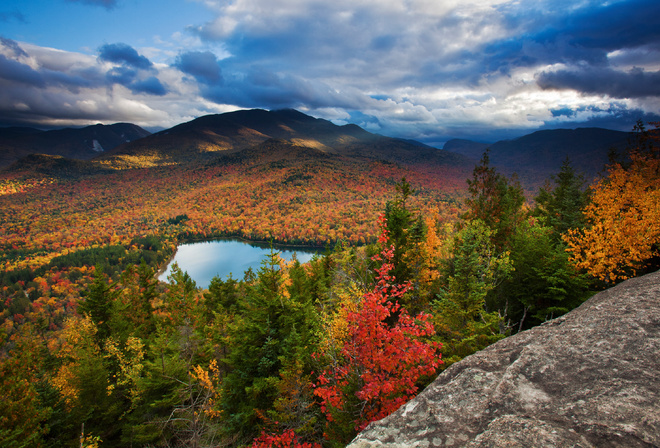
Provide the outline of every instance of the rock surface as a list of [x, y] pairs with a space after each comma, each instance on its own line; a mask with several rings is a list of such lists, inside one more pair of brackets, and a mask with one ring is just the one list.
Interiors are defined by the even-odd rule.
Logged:
[[642, 447], [660, 447], [660, 271], [625, 282], [596, 295], [572, 312], [535, 328], [505, 339], [453, 365], [440, 375], [427, 389], [387, 418], [371, 424], [350, 444], [349, 448], [386, 447]]

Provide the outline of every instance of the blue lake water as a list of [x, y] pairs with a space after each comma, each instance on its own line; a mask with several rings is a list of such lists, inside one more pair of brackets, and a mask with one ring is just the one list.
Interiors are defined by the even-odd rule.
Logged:
[[[242, 279], [245, 271], [250, 267], [256, 273], [261, 266], [263, 261], [270, 252], [269, 246], [235, 240], [217, 240], [213, 241], [199, 242], [180, 245], [173, 259], [168, 265], [166, 271], [159, 276], [159, 280], [166, 282], [171, 272], [171, 265], [176, 262], [181, 270], [188, 273], [198, 286], [207, 289], [212, 278], [216, 276], [224, 280], [231, 274], [234, 279]], [[309, 261], [317, 252], [322, 253], [321, 249], [282, 248], [274, 247], [284, 259], [291, 260], [295, 252], [298, 260], [302, 263]]]

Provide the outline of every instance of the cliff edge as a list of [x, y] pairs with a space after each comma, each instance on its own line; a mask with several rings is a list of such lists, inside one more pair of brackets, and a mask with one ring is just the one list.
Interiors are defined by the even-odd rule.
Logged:
[[532, 329], [507, 338], [451, 366], [420, 394], [387, 418], [371, 424], [350, 444], [349, 448], [386, 447], [583, 447], [660, 447], [660, 271], [624, 282], [594, 296], [572, 312]]

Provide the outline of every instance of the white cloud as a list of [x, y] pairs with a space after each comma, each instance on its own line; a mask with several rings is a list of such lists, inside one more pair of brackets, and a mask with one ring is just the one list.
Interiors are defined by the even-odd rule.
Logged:
[[[160, 96], [130, 89], [132, 77], [147, 76], [117, 69], [112, 84], [105, 75], [118, 64], [100, 61], [95, 55], [67, 52], [20, 43], [26, 54], [15, 54], [11, 46], [0, 46], [0, 54], [11, 60], [13, 72], [0, 81], [0, 104], [12, 105], [12, 116], [27, 117], [31, 111], [38, 120], [103, 121], [132, 121], [144, 126], [171, 126], [206, 113], [221, 113], [241, 107], [290, 107], [343, 124], [351, 121], [378, 132], [411, 138], [460, 135], [497, 129], [515, 133], [554, 123], [569, 123], [626, 111], [660, 113], [659, 97], [613, 98], [584, 89], [578, 93], [578, 83], [549, 84], [546, 91], [539, 86], [540, 77], [585, 66], [597, 72], [600, 66], [627, 73], [636, 67], [650, 72], [660, 70], [660, 45], [642, 31], [626, 28], [630, 18], [610, 3], [563, 0], [335, 0], [194, 0], [209, 8], [209, 22], [186, 25], [168, 36], [153, 36], [136, 52], [154, 62], [149, 76], [156, 77], [167, 93]], [[173, 67], [183, 54], [213, 52], [222, 76], [204, 78]], [[630, 44], [617, 42], [608, 28], [633, 34]], [[23, 73], [34, 77], [20, 79]]]

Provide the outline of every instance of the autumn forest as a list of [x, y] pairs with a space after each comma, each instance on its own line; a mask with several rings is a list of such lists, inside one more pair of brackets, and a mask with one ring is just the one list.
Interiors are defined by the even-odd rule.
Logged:
[[[369, 423], [388, 415], [414, 396], [446, 368], [490, 344], [570, 311], [597, 291], [660, 266], [660, 142], [656, 124], [636, 123], [626, 156], [612, 159], [597, 180], [585, 179], [567, 158], [553, 176], [522, 185], [518, 177], [493, 166], [487, 149], [476, 163], [399, 141], [378, 139], [351, 128], [310, 128], [291, 122], [269, 128], [241, 128], [235, 134], [203, 131], [204, 141], [183, 144], [175, 133], [155, 136], [159, 148], [133, 145], [90, 161], [75, 161], [56, 156], [31, 156], [0, 172], [0, 373], [0, 446], [10, 447], [342, 447]], [[188, 274], [175, 267], [166, 284], [155, 279], [182, 242], [226, 237], [273, 243], [260, 268], [235, 278], [214, 278], [208, 289], [200, 289]], [[277, 243], [326, 248], [308, 263], [286, 262], [278, 256]]]

